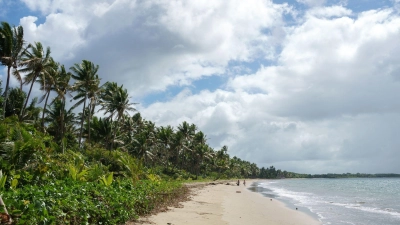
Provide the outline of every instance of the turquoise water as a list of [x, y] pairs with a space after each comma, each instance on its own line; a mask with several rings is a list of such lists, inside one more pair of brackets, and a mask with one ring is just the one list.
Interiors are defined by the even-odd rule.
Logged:
[[263, 193], [266, 197], [275, 198], [284, 202], [290, 207], [296, 208], [312, 215], [324, 224], [335, 225], [349, 224], [360, 225], [400, 225], [400, 178], [349, 178], [347, 179], [297, 179], [265, 180], [259, 181], [253, 184], [252, 190]]

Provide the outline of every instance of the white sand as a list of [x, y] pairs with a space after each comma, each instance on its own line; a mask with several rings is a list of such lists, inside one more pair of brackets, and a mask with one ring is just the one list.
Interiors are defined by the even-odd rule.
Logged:
[[[173, 208], [169, 211], [152, 216], [148, 218], [147, 224], [167, 225], [169, 223], [172, 225], [221, 225], [225, 224], [234, 225], [294, 225], [317, 225], [322, 224], [308, 215], [300, 211], [288, 208], [282, 203], [276, 200], [261, 196], [261, 194], [249, 191], [246, 186], [235, 186], [234, 182], [230, 182], [232, 185], [219, 184], [215, 185], [208, 185], [197, 191], [196, 195], [192, 197], [192, 201], [182, 203], [184, 208]], [[249, 180], [248, 184], [252, 184]]]

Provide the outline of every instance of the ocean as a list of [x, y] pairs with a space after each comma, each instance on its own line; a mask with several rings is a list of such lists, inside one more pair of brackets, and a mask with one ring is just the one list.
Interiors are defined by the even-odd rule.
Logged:
[[319, 178], [315, 179], [291, 179], [269, 180], [261, 180], [254, 183], [249, 189], [253, 191], [262, 193], [266, 197], [276, 199], [283, 202], [289, 207], [303, 211], [314, 217], [320, 221], [325, 225], [400, 225], [400, 178], [358, 178], [326, 179]]

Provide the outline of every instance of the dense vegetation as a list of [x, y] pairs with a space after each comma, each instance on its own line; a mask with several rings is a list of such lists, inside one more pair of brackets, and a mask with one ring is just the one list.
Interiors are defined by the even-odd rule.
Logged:
[[[0, 62], [7, 70], [4, 92], [0, 98], [0, 200], [4, 200], [5, 207], [0, 207], [0, 215], [4, 217], [8, 213], [16, 224], [120, 224], [144, 214], [176, 197], [187, 190], [180, 183], [185, 180], [258, 177], [260, 170], [255, 164], [229, 155], [228, 148], [214, 149], [208, 145], [206, 135], [195, 125], [184, 122], [177, 127], [167, 126], [156, 126], [153, 122], [145, 120], [130, 101], [128, 90], [114, 82], [102, 82], [100, 76], [100, 67], [87, 60], [74, 64], [69, 70], [51, 57], [51, 49], [45, 47], [39, 42], [25, 44], [22, 26], [14, 27], [3, 21], [0, 26]], [[10, 87], [11, 75], [19, 82], [18, 87]], [[43, 93], [39, 96], [32, 96], [36, 88]], [[276, 178], [275, 169], [267, 175]], [[23, 89], [24, 85], [29, 88], [26, 93]], [[97, 117], [102, 113], [104, 117]]]

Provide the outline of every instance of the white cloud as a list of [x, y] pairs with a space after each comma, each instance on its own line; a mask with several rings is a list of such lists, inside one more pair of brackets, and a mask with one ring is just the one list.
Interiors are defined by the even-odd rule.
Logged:
[[[37, 10], [46, 15], [46, 22], [36, 27], [34, 18], [28, 17], [21, 20], [23, 25], [30, 28], [27, 32], [28, 39], [39, 41], [52, 47], [56, 59], [70, 64], [78, 62], [83, 58], [88, 59], [100, 65], [100, 71], [104, 77], [113, 77], [115, 81], [123, 82], [135, 90], [135, 95], [142, 95], [151, 91], [162, 90], [172, 85], [186, 85], [204, 76], [221, 75], [226, 71], [226, 67], [231, 60], [248, 61], [252, 60], [256, 57], [273, 55], [276, 38], [276, 33], [281, 31], [275, 28], [282, 25], [282, 13], [288, 10], [287, 5], [275, 5], [270, 1], [254, 0], [247, 2], [237, 0], [225, 1], [197, 2], [157, 0], [149, 1], [125, 1], [121, 0], [109, 1], [39, 1], [23, 0], [31, 10]], [[264, 34], [267, 29], [271, 30], [268, 35]]]
[[32, 16], [22, 18], [20, 21], [20, 25], [24, 27], [25, 38], [27, 42], [32, 43], [36, 41], [39, 41], [47, 47], [47, 46], [51, 47], [52, 55], [56, 60], [61, 58], [62, 60], [74, 59], [77, 57], [74, 52], [80, 47], [83, 47], [86, 42], [81, 35], [83, 30], [84, 25], [80, 24], [79, 19], [63, 14], [51, 14], [46, 17], [46, 23], [44, 24], [36, 25], [37, 18]]
[[310, 6], [321, 6], [325, 4], [326, 2], [326, 0], [296, 0], [297, 2]]
[[[51, 46], [56, 60], [70, 65], [86, 58], [100, 65], [100, 75], [106, 80], [118, 81], [138, 96], [165, 89], [172, 85], [189, 85], [194, 80], [213, 75], [230, 76], [224, 90], [209, 91], [205, 90], [193, 95], [187, 88], [166, 102], [158, 102], [138, 108], [144, 117], [162, 125], [170, 124], [176, 126], [185, 120], [196, 125], [206, 133], [212, 146], [218, 148], [228, 144], [231, 154], [255, 162], [260, 166], [274, 165], [278, 168], [301, 172], [400, 172], [400, 166], [392, 160], [399, 157], [397, 150], [400, 144], [395, 135], [399, 133], [400, 109], [397, 98], [400, 94], [400, 62], [399, 53], [400, 18], [393, 9], [373, 10], [357, 14], [343, 6], [324, 7], [325, 1], [298, 0], [312, 7], [305, 12], [297, 12], [287, 4], [279, 5], [260, 0], [245, 1], [169, 1], [165, 0], [139, 1], [116, 0], [112, 1], [39, 1], [23, 0], [33, 10], [38, 10], [46, 16], [44, 24], [37, 24], [35, 17], [26, 17], [21, 20], [30, 41], [40, 41], [46, 46]], [[255, 73], [241, 71], [253, 71], [239, 64], [270, 59], [274, 64], [264, 64]], [[288, 13], [296, 19], [295, 23], [285, 24], [283, 18]], [[240, 65], [233, 68], [228, 64], [233, 61]], [[384, 163], [378, 164], [376, 158]]]
[[352, 13], [352, 11], [342, 6], [333, 6], [331, 7], [317, 7], [310, 9], [307, 13], [308, 16], [323, 18], [337, 17], [350, 16]]
[[[396, 96], [400, 96], [399, 64], [400, 59], [397, 53], [399, 49], [400, 23], [399, 17], [388, 10], [363, 12], [355, 18], [348, 17], [349, 13], [345, 13], [338, 17], [321, 17], [311, 13], [306, 15], [302, 24], [290, 28], [276, 66], [263, 66], [255, 74], [239, 75], [229, 80], [228, 85], [229, 91], [207, 92], [175, 99], [165, 103], [158, 103], [143, 110], [144, 114], [160, 123], [171, 123], [166, 117], [153, 115], [162, 112], [173, 116], [175, 124], [189, 118], [210, 136], [210, 142], [219, 147], [225, 144], [231, 146], [231, 153], [245, 159], [255, 161], [260, 165], [274, 165], [284, 169], [302, 172], [399, 172], [400, 167], [391, 163], [393, 157], [399, 157], [396, 149], [400, 144], [394, 136], [400, 132], [398, 126], [400, 107]], [[209, 100], [207, 105], [196, 104], [205, 99]], [[327, 13], [332, 9], [326, 8]], [[340, 9], [344, 13], [349, 11]]]

